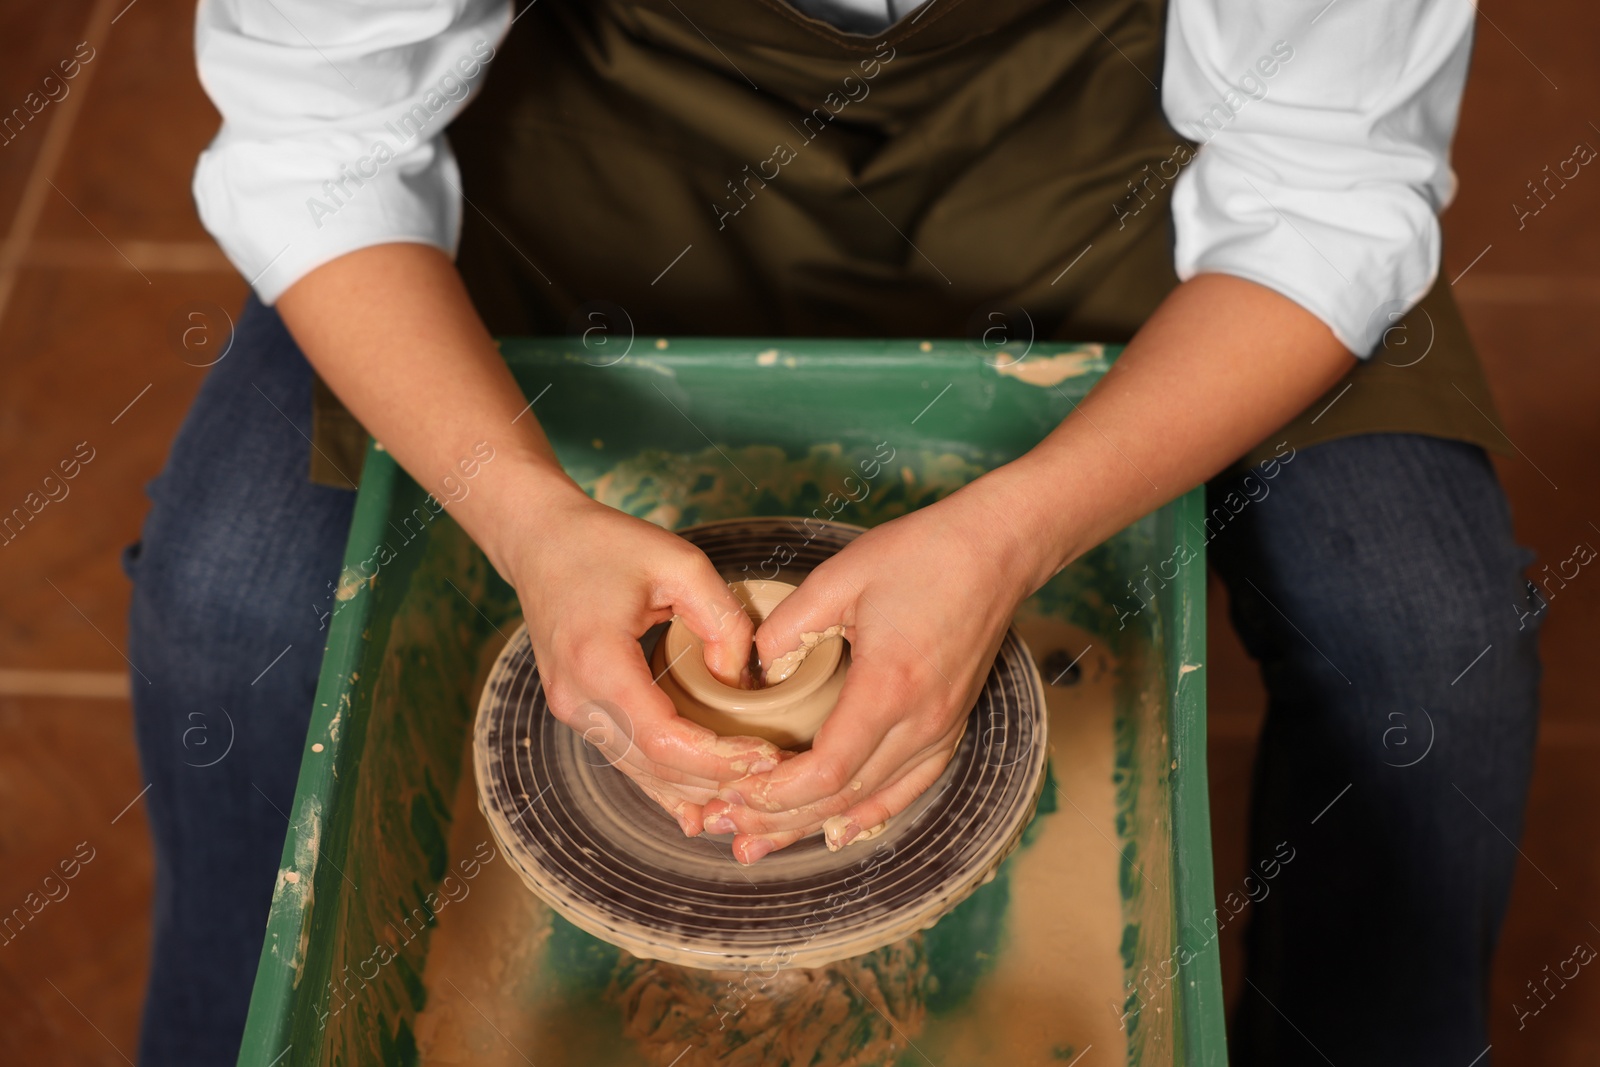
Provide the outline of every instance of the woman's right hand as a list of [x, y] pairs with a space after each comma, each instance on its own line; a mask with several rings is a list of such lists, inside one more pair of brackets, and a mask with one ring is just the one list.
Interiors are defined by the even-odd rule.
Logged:
[[662, 806], [690, 837], [703, 831], [701, 808], [727, 782], [775, 768], [781, 758], [775, 745], [755, 738], [724, 738], [681, 717], [654, 678], [637, 639], [648, 629], [677, 615], [705, 643], [707, 667], [721, 680], [737, 686], [748, 666], [753, 634], [751, 619], [702, 551], [673, 533], [594, 501], [572, 485], [545, 497], [498, 556], [497, 563], [519, 593], [536, 661], [552, 714], [583, 737]]

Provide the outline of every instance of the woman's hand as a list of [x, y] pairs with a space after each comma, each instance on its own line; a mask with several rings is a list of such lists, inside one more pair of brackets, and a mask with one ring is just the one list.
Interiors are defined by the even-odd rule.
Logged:
[[814, 571], [768, 618], [755, 636], [763, 665], [801, 645], [801, 635], [843, 625], [853, 661], [838, 703], [807, 752], [783, 762], [779, 768], [732, 782], [702, 812], [708, 831], [735, 832], [734, 856], [746, 864], [827, 826], [828, 844], [836, 849], [902, 811], [937, 779], [953, 754], [1018, 603], [1039, 584], [1039, 562], [998, 509], [1001, 498], [979, 481], [942, 501], [866, 532]]
[[502, 562], [521, 598], [539, 673], [553, 714], [591, 743], [675, 818], [689, 837], [701, 833], [701, 805], [714, 797], [720, 783], [777, 767], [778, 748], [756, 738], [723, 738], [678, 716], [672, 703], [656, 684], [637, 639], [648, 629], [677, 615], [705, 642], [707, 667], [724, 682], [737, 685], [747, 667], [754, 627], [744, 609], [702, 551], [675, 535], [594, 501], [573, 486], [541, 501], [533, 531], [521, 524]]

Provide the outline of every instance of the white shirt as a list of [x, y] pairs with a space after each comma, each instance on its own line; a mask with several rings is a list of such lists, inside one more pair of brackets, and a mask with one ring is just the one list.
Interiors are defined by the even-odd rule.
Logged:
[[[1170, 0], [1161, 91], [1165, 114], [1179, 133], [1204, 143], [1192, 160], [1164, 164], [1165, 175], [1180, 169], [1170, 202], [1176, 229], [1175, 267], [1181, 279], [1206, 271], [1241, 276], [1278, 291], [1321, 318], [1348, 349], [1367, 357], [1398, 314], [1418, 301], [1435, 282], [1441, 249], [1437, 214], [1455, 194], [1448, 156], [1469, 61], [1475, 8], [1471, 0], [1336, 0], [1326, 6], [1274, 0]], [[455, 253], [463, 208], [459, 173], [442, 131], [480, 85], [513, 16], [508, 0], [200, 0], [195, 47], [202, 83], [225, 119], [221, 131], [200, 157], [193, 186], [201, 220], [267, 304], [314, 267], [362, 247], [397, 241], [424, 242]], [[925, 0], [794, 0], [801, 11], [870, 33], [913, 10]]]
[[835, 27], [850, 33], [878, 34], [922, 5], [926, 0], [788, 0], [790, 6], [812, 17], [829, 23]]

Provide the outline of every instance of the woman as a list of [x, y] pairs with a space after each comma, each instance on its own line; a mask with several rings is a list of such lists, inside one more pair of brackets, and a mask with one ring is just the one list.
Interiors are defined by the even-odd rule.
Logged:
[[[196, 33], [201, 75], [225, 122], [195, 176], [201, 217], [257, 292], [178, 438], [131, 565], [135, 657], [152, 680], [135, 698], [158, 854], [157, 937], [141, 1055], [150, 1063], [218, 1062], [237, 1046], [318, 667], [328, 583], [336, 576], [366, 429], [424, 486], [437, 487], [485, 440], [495, 452], [451, 512], [519, 591], [554, 712], [568, 722], [597, 709], [625, 720], [636, 743], [619, 764], [691, 833], [736, 829], [735, 854], [749, 864], [842, 813], [852, 834], [902, 809], [940, 773], [1014, 606], [1060, 568], [1135, 518], [1210, 477], [1221, 502], [1249, 493], [1245, 461], [1296, 450], [1273, 492], [1207, 534], [1240, 631], [1272, 694], [1256, 785], [1252, 854], [1292, 839], [1298, 857], [1253, 915], [1237, 1059], [1469, 1063], [1485, 1046], [1488, 962], [1508, 894], [1535, 730], [1537, 666], [1509, 515], [1483, 450], [1500, 442], [1481, 375], [1439, 274], [1439, 212], [1454, 190], [1447, 157], [1470, 51], [1473, 8], [1464, 0], [1356, 0], [1288, 12], [1265, 0], [995, 0], [756, 0], [549, 0], [512, 9], [494, 0], [409, 3], [207, 0]], [[564, 332], [599, 308], [626, 315], [641, 333], [956, 336], [1018, 307], [1045, 337], [1129, 342], [1113, 373], [1036, 449], [934, 505], [873, 530], [810, 578], [756, 634], [706, 559], [675, 536], [591, 501], [565, 476], [490, 340], [494, 333]], [[847, 690], [812, 752], [781, 763], [757, 741], [718, 742], [674, 715], [639, 654], [638, 633], [675, 613], [707, 641], [707, 665], [725, 679], [797, 646], [800, 634], [842, 622], [858, 659]], [[200, 775], [174, 749], [186, 715], [218, 706], [238, 720], [240, 756]], [[1421, 706], [1438, 732], [1428, 758], [1406, 767], [1384, 743]], [[460, 168], [442, 130], [482, 90], [453, 132]]]

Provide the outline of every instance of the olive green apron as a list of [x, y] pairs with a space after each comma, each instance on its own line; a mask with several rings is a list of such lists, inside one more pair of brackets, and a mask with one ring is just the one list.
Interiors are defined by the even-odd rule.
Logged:
[[[1163, 0], [933, 0], [876, 38], [845, 34], [776, 0], [543, 0], [527, 7], [500, 50], [484, 93], [451, 129], [468, 196], [459, 263], [490, 330], [500, 335], [581, 333], [588, 308], [624, 312], [639, 335], [970, 337], [1007, 313], [1043, 340], [1127, 342], [1174, 285], [1168, 181], [1193, 148], [1170, 128], [1158, 106], [1164, 15]], [[1362, 431], [1416, 432], [1504, 447], [1484, 379], [1447, 286], [1441, 285], [1389, 334], [1390, 344], [1261, 446], [1262, 455], [1283, 439], [1298, 447]], [[358, 424], [319, 386], [313, 476], [345, 485], [332, 466], [358, 470], [365, 439]]]

